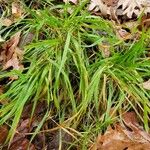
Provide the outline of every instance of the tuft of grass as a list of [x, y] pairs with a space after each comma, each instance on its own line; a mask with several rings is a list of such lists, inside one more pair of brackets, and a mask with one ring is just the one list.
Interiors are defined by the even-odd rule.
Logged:
[[[64, 5], [55, 5], [46, 2], [42, 5], [44, 9], [36, 9], [24, 7], [28, 10], [28, 15], [18, 23], [8, 28], [2, 28], [0, 34], [9, 36], [14, 33], [14, 29], [21, 29], [23, 35], [30, 33], [34, 34], [34, 41], [23, 48], [25, 52], [23, 62], [25, 67], [23, 72], [15, 71], [1, 71], [0, 78], [2, 80], [13, 75], [17, 75], [18, 79], [6, 85], [7, 90], [4, 94], [0, 95], [0, 100], [9, 99], [9, 103], [7, 104], [1, 105], [0, 114], [0, 124], [8, 123], [11, 127], [8, 137], [7, 142], [12, 140], [24, 107], [27, 103], [32, 102], [34, 103], [31, 116], [32, 117], [38, 101], [45, 100], [48, 106], [47, 112], [51, 112], [51, 116], [55, 116], [59, 118], [58, 124], [63, 124], [63, 127], [70, 127], [81, 132], [81, 141], [76, 141], [81, 147], [81, 149], [87, 149], [87, 139], [92, 139], [95, 135], [104, 130], [117, 119], [119, 119], [122, 113], [130, 110], [134, 110], [141, 120], [146, 130], [149, 131], [149, 125], [150, 101], [149, 103], [150, 93], [142, 88], [141, 84], [145, 79], [150, 77], [150, 62], [148, 57], [146, 57], [148, 44], [150, 37], [150, 31], [142, 32], [140, 39], [137, 41], [124, 42], [117, 38], [111, 22], [90, 14], [85, 9], [87, 3], [82, 3], [76, 8], [68, 4]], [[110, 58], [105, 58], [104, 59], [100, 45], [104, 42], [109, 43], [111, 54]], [[38, 133], [44, 122], [49, 115], [46, 113], [47, 116], [44, 117], [40, 125], [34, 133]], [[73, 12], [69, 15], [68, 8], [72, 8]]]

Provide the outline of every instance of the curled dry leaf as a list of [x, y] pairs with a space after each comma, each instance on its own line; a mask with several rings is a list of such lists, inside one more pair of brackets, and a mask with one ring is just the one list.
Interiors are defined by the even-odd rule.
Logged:
[[132, 37], [131, 33], [128, 32], [124, 29], [119, 29], [118, 28], [117, 33], [118, 38], [124, 40], [131, 39]]
[[104, 135], [99, 135], [96, 142], [90, 149], [91, 150], [126, 150], [124, 149], [131, 150], [149, 150], [150, 144], [150, 135], [143, 130], [138, 123], [136, 116], [134, 112], [127, 112], [127, 113], [123, 115], [123, 119], [126, 126], [128, 126], [128, 128], [119, 124], [115, 124], [113, 130], [110, 126], [107, 130]]
[[18, 46], [21, 32], [18, 32], [9, 39], [11, 40], [6, 41], [2, 46], [1, 58], [0, 61], [2, 61], [3, 68], [4, 70], [9, 68], [12, 67], [14, 68], [12, 69], [21, 70], [22, 70], [23, 67], [20, 62], [22, 59], [23, 51], [19, 49], [19, 47]]

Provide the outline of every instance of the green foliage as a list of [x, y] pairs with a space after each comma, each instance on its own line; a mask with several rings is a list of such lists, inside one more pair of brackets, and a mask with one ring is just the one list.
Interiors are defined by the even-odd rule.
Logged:
[[[47, 8], [35, 10], [27, 8], [28, 10], [28, 16], [19, 23], [23, 27], [22, 34], [34, 33], [35, 37], [33, 42], [24, 47], [25, 51], [23, 63], [27, 64], [22, 73], [18, 71], [9, 71], [0, 73], [0, 77], [1, 79], [15, 75], [17, 75], [18, 79], [6, 85], [7, 91], [0, 98], [2, 100], [6, 98], [9, 99], [9, 103], [1, 106], [0, 113], [0, 124], [7, 122], [11, 127], [8, 140], [12, 139], [25, 104], [31, 101], [35, 103], [32, 112], [33, 115], [37, 102], [42, 100], [46, 100], [48, 107], [48, 111], [52, 111], [52, 115], [59, 117], [61, 123], [66, 122], [66, 127], [69, 126], [82, 131], [86, 131], [83, 135], [91, 137], [93, 136], [88, 133], [97, 133], [103, 130], [123, 113], [129, 110], [133, 110], [136, 112], [143, 123], [146, 130], [149, 130], [148, 121], [149, 123], [150, 104], [149, 100], [150, 96], [149, 92], [143, 89], [141, 85], [144, 79], [150, 77], [150, 61], [146, 56], [148, 43], [150, 36], [149, 32], [143, 32], [140, 39], [136, 41], [123, 42], [116, 37], [113, 27], [110, 21], [91, 15], [84, 9], [85, 3], [76, 8], [69, 5], [62, 5], [54, 6], [50, 3]], [[102, 54], [102, 50], [100, 46], [104, 42], [109, 43], [111, 54], [110, 58], [104, 58]], [[68, 8], [73, 7], [73, 12], [69, 15]], [[14, 27], [14, 25], [9, 29], [11, 33]], [[114, 117], [112, 116], [116, 113], [120, 114]], [[41, 124], [38, 129], [40, 131]], [[83, 136], [82, 139], [85, 141]]]

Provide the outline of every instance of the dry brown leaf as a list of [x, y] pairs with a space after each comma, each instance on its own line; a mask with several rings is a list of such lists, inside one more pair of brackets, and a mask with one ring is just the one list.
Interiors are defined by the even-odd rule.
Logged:
[[20, 63], [20, 62], [22, 59], [23, 51], [19, 49], [18, 44], [19, 44], [20, 36], [21, 32], [20, 31], [18, 32], [9, 39], [11, 40], [6, 41], [2, 46], [1, 59], [3, 66], [3, 68], [4, 70], [9, 68], [12, 67], [14, 68], [12, 69], [21, 70], [23, 69], [23, 67]]
[[27, 35], [22, 36], [19, 42], [19, 47], [22, 48], [32, 42], [35, 36], [35, 34], [34, 34], [30, 32], [26, 34]]
[[8, 69], [8, 68], [12, 67], [17, 70], [21, 69], [22, 71], [23, 66], [21, 65], [20, 64], [18, 60], [17, 54], [15, 52], [12, 56], [12, 58], [5, 63], [7, 64], [4, 64], [3, 69], [4, 70]]
[[107, 130], [104, 135], [99, 135], [96, 142], [90, 149], [91, 150], [122, 150], [126, 149], [133, 150], [141, 150], [142, 147], [142, 150], [148, 150], [150, 147], [150, 135], [143, 130], [142, 127], [139, 126], [138, 121], [134, 112], [127, 112], [127, 113], [123, 115], [123, 118], [124, 122], [128, 128], [124, 127], [126, 126], [121, 126], [120, 124], [116, 124], [113, 130], [110, 126]]
[[132, 18], [133, 13], [134, 14], [137, 16], [139, 16], [144, 10], [146, 6], [146, 10], [149, 6], [149, 10], [150, 8], [148, 2], [150, 0], [131, 0], [133, 1], [129, 0], [119, 0], [118, 5], [118, 7], [122, 6], [123, 14], [124, 16], [125, 14], [130, 18]]
[[106, 16], [111, 14], [111, 10], [110, 7], [109, 7], [102, 2], [102, 0], [91, 0], [88, 10], [91, 11], [99, 11], [100, 9], [100, 11], [102, 15], [102, 16]]
[[143, 28], [148, 29], [149, 29], [150, 25], [150, 14], [148, 15], [144, 15], [141, 20], [141, 22], [138, 27], [141, 31]]
[[6, 125], [2, 125], [1, 127], [0, 125], [0, 145], [3, 145], [8, 135], [8, 127]]
[[5, 58], [7, 62], [9, 59], [10, 59], [15, 51], [15, 49], [17, 46], [19, 42], [20, 38], [21, 31], [20, 33], [20, 31], [18, 32], [11, 37], [10, 40], [6, 41], [2, 46], [5, 51], [6, 58]]
[[[60, 148], [59, 136], [60, 132], [58, 129], [57, 131], [55, 131], [51, 132], [51, 142], [48, 143], [48, 150], [59, 150]], [[71, 135], [70, 135], [66, 132], [62, 130], [61, 132], [62, 142], [61, 148], [62, 150], [66, 150], [69, 149], [70, 144], [68, 144], [73, 142], [73, 139]]]
[[[0, 101], [0, 105], [1, 103], [3, 105], [8, 104], [8, 99], [1, 99]], [[4, 93], [4, 89], [3, 86], [0, 85], [0, 95]]]
[[[32, 119], [31, 120], [31, 115], [32, 111], [33, 103], [28, 103], [30, 104], [26, 105], [24, 109], [15, 134], [8, 150], [28, 150], [28, 146], [29, 146], [29, 150], [35, 150], [37, 148], [38, 150], [40, 146], [40, 150], [41, 149], [46, 146], [43, 143], [45, 142], [41, 140], [47, 137], [44, 135], [46, 134], [42, 133], [38, 134], [38, 136], [38, 139], [36, 135], [35, 139], [31, 142], [33, 143], [30, 143], [30, 136], [29, 138], [28, 133], [30, 133], [34, 132], [35, 127], [37, 127], [41, 121], [45, 113], [46, 107], [47, 107], [45, 102], [38, 102], [37, 106], [34, 112]], [[41, 137], [39, 137], [39, 136], [43, 136]], [[49, 143], [48, 141], [48, 143], [47, 146]], [[40, 140], [42, 141], [39, 141]]]
[[16, 18], [21, 18], [23, 12], [22, 9], [23, 9], [21, 5], [19, 5], [21, 4], [17, 2], [13, 2], [12, 5], [12, 14], [14, 17], [14, 18], [18, 19]]
[[128, 18], [132, 18], [134, 16], [139, 17], [143, 11], [146, 15], [150, 13], [150, 0], [131, 0], [133, 1], [127, 0], [92, 0], [90, 1], [89, 10], [92, 11], [96, 12], [100, 11], [101, 12], [101, 16], [108, 17], [110, 18], [118, 21], [118, 16], [124, 16]]
[[142, 127], [142, 126], [139, 125], [138, 120], [136, 116], [135, 112], [128, 112], [124, 114], [123, 114], [122, 118], [126, 126], [127, 126], [136, 134], [132, 135], [131, 134], [131, 133], [126, 130], [123, 130], [126, 135], [131, 139], [132, 139], [133, 137], [136, 142], [145, 143], [150, 142], [150, 135], [145, 132]]
[[150, 90], [150, 78], [149, 80], [143, 83], [142, 85], [144, 89], [149, 90]]
[[31, 144], [29, 140], [25, 138], [22, 138], [20, 139], [15, 142], [11, 144], [8, 150], [29, 150], [27, 149], [32, 150], [36, 150], [33, 144], [32, 143]]
[[11, 19], [7, 18], [3, 19], [0, 20], [2, 25], [7, 27], [11, 25], [13, 22]]
[[128, 112], [124, 114], [123, 113], [122, 118], [125, 124], [129, 127], [132, 125], [139, 126], [137, 117], [135, 112]]
[[99, 48], [102, 52], [103, 57], [106, 58], [110, 57], [111, 52], [110, 51], [110, 46], [107, 44], [102, 44], [98, 46], [100, 47]]
[[132, 37], [131, 33], [130, 33], [123, 29], [119, 29], [118, 28], [117, 33], [118, 38], [124, 40], [131, 39]]

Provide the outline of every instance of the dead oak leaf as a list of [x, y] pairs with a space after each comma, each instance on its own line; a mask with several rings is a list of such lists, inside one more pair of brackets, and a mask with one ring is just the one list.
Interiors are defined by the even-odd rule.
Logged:
[[11, 40], [6, 41], [2, 46], [1, 59], [3, 67], [3, 70], [5, 70], [11, 67], [13, 67], [13, 69], [20, 70], [22, 70], [23, 66], [20, 63], [20, 62], [22, 59], [23, 52], [19, 49], [18, 44], [19, 44], [20, 36], [21, 32], [20, 31], [18, 32], [9, 39]]
[[132, 130], [132, 132], [136, 133], [134, 135], [128, 131], [126, 130], [124, 130], [124, 133], [128, 133], [125, 135], [129, 135], [127, 136], [135, 139], [134, 140], [137, 142], [145, 143], [150, 142], [150, 135], [144, 131], [142, 126], [139, 125], [137, 117], [135, 112], [131, 111], [133, 112], [127, 112], [124, 114], [123, 114], [122, 118], [126, 126]]
[[132, 15], [135, 14], [137, 16], [139, 16], [142, 12], [144, 10], [144, 13], [148, 13], [143, 9], [145, 9], [148, 10], [149, 8], [148, 4], [150, 3], [148, 1], [150, 0], [131, 0], [133, 1], [129, 0], [119, 0], [118, 5], [118, 7], [122, 6], [123, 14], [124, 16], [125, 14], [130, 18], [132, 18]]
[[115, 124], [113, 129], [110, 127], [107, 129], [104, 135], [99, 135], [95, 143], [90, 149], [91, 150], [122, 150], [126, 149], [133, 150], [141, 150], [142, 147], [142, 150], [148, 150], [150, 146], [150, 135], [144, 131], [142, 127], [138, 124], [138, 121], [136, 117], [135, 113], [131, 112], [126, 112], [122, 117], [123, 120], [126, 126], [124, 126], [121, 124]]
[[3, 69], [4, 70], [8, 69], [8, 68], [12, 67], [17, 70], [22, 69], [23, 68], [22, 64], [21, 66], [18, 60], [17, 54], [15, 53], [14, 53], [11, 59], [6, 62], [6, 64], [4, 64]]
[[122, 150], [127, 149], [134, 150], [131, 148], [134, 148], [136, 150], [141, 150], [141, 144], [143, 149], [144, 150], [148, 150], [148, 149], [150, 146], [150, 142], [145, 140], [144, 139], [140, 134], [136, 133], [133, 131], [129, 131], [129, 130], [124, 128], [119, 125], [117, 125], [116, 124], [115, 129], [109, 128], [104, 135], [99, 135], [98, 139], [97, 137], [97, 142], [92, 146], [90, 150]]
[[20, 31], [18, 32], [11, 37], [10, 40], [6, 41], [2, 46], [4, 52], [4, 56], [5, 55], [7, 56], [3, 59], [7, 59], [3, 61], [8, 61], [12, 56], [15, 51], [15, 49], [19, 43], [20, 37], [21, 32]]

